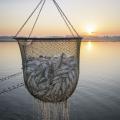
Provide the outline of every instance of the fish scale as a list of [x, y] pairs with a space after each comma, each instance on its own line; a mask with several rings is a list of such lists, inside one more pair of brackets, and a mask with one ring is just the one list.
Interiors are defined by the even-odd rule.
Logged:
[[[47, 56], [40, 56], [40, 58], [30, 58], [29, 56], [29, 59], [27, 63], [28, 68], [30, 69], [25, 72], [29, 72], [29, 76], [27, 81], [27, 86], [30, 91], [36, 96], [40, 97], [42, 99], [46, 99], [51, 101], [54, 99], [55, 101], [60, 100], [68, 97], [70, 93], [71, 90], [72, 92], [73, 87], [72, 87], [75, 82], [76, 85], [77, 77], [77, 63], [74, 57], [75, 56], [69, 56], [69, 57], [63, 53], [59, 56], [55, 56], [51, 57]], [[35, 64], [36, 68], [36, 69], [33, 70], [32, 68]], [[29, 88], [30, 87], [32, 88]]]

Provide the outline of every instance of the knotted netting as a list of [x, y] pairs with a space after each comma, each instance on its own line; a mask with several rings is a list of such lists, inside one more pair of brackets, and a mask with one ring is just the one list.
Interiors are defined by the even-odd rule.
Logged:
[[70, 38], [72, 39], [67, 38], [63, 40], [62, 38], [60, 39], [54, 38], [49, 40], [49, 38], [45, 40], [41, 38], [40, 40], [40, 37], [38, 41], [34, 40], [27, 42], [22, 42], [24, 41], [19, 42], [20, 47], [23, 61], [23, 65], [24, 79], [26, 86], [30, 93], [35, 97], [43, 101], [48, 102], [57, 102], [64, 101], [69, 97], [70, 97], [76, 87], [78, 79], [79, 73], [79, 49], [78, 51], [79, 44], [78, 40], [74, 39]]
[[[67, 26], [69, 30], [72, 35], [71, 37], [52, 37], [40, 38], [30, 37], [37, 21], [41, 11], [44, 5], [46, 0], [41, 0], [40, 2], [32, 13], [17, 33], [15, 37], [19, 44], [22, 57], [24, 80], [26, 87], [31, 94], [36, 98], [37, 98], [42, 101], [47, 102], [61, 102], [66, 100], [71, 96], [75, 89], [78, 81], [79, 75], [79, 62], [80, 46], [81, 38], [76, 31], [59, 6], [55, 0], [53, 0], [53, 2]], [[36, 19], [32, 29], [29, 35], [29, 37], [17, 37], [17, 36], [22, 29], [33, 14], [40, 4], [42, 4], [38, 15]]]

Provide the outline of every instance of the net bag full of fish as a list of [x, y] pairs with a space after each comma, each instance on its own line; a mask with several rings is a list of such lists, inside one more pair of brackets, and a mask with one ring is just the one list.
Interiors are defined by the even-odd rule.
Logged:
[[27, 40], [27, 42], [23, 40], [22, 39], [22, 43], [19, 39], [19, 44], [21, 52], [22, 57], [24, 80], [26, 87], [30, 93], [31, 94], [36, 98], [42, 101], [47, 102], [61, 102], [66, 100], [71, 96], [75, 89], [78, 81], [79, 73], [79, 51], [80, 43], [78, 39], [58, 39], [58, 41], [56, 37], [56, 39], [47, 39]]

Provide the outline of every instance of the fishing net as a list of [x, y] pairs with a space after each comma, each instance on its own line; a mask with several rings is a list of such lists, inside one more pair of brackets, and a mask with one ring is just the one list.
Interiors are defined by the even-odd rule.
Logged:
[[[37, 37], [31, 37], [31, 35], [33, 31], [41, 12], [46, 0], [41, 0], [25, 22], [21, 27], [16, 34], [14, 38], [18, 41], [21, 53], [22, 58], [23, 70], [25, 86], [31, 95], [34, 96], [34, 99], [37, 98], [37, 102], [38, 106], [41, 110], [42, 115], [44, 120], [69, 120], [68, 109], [67, 100], [73, 93], [76, 87], [78, 81], [79, 75], [79, 61], [81, 38], [75, 29], [62, 10], [58, 4], [55, 0], [52, 0], [57, 9], [65, 23], [71, 34], [69, 37], [43, 37], [45, 38], [40, 37], [36, 38]], [[41, 5], [39, 12], [28, 37], [17, 37], [28, 21], [38, 8]]]
[[24, 80], [26, 86], [29, 92], [35, 97], [45, 102], [59, 102], [64, 101], [69, 97], [71, 96], [75, 89], [77, 84], [79, 73], [79, 50], [78, 50], [80, 45], [79, 40], [67, 38], [63, 40], [62, 38], [58, 40], [54, 38], [49, 40], [49, 38], [46, 40], [42, 39], [35, 40], [21, 41], [21, 43], [19, 39], [19, 43], [21, 50], [23, 64]]

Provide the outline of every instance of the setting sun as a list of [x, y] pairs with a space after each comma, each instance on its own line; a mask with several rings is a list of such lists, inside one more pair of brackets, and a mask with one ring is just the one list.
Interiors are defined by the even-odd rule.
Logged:
[[91, 24], [87, 24], [85, 28], [86, 32], [88, 35], [92, 35], [94, 33], [96, 28], [95, 29], [95, 25]]

